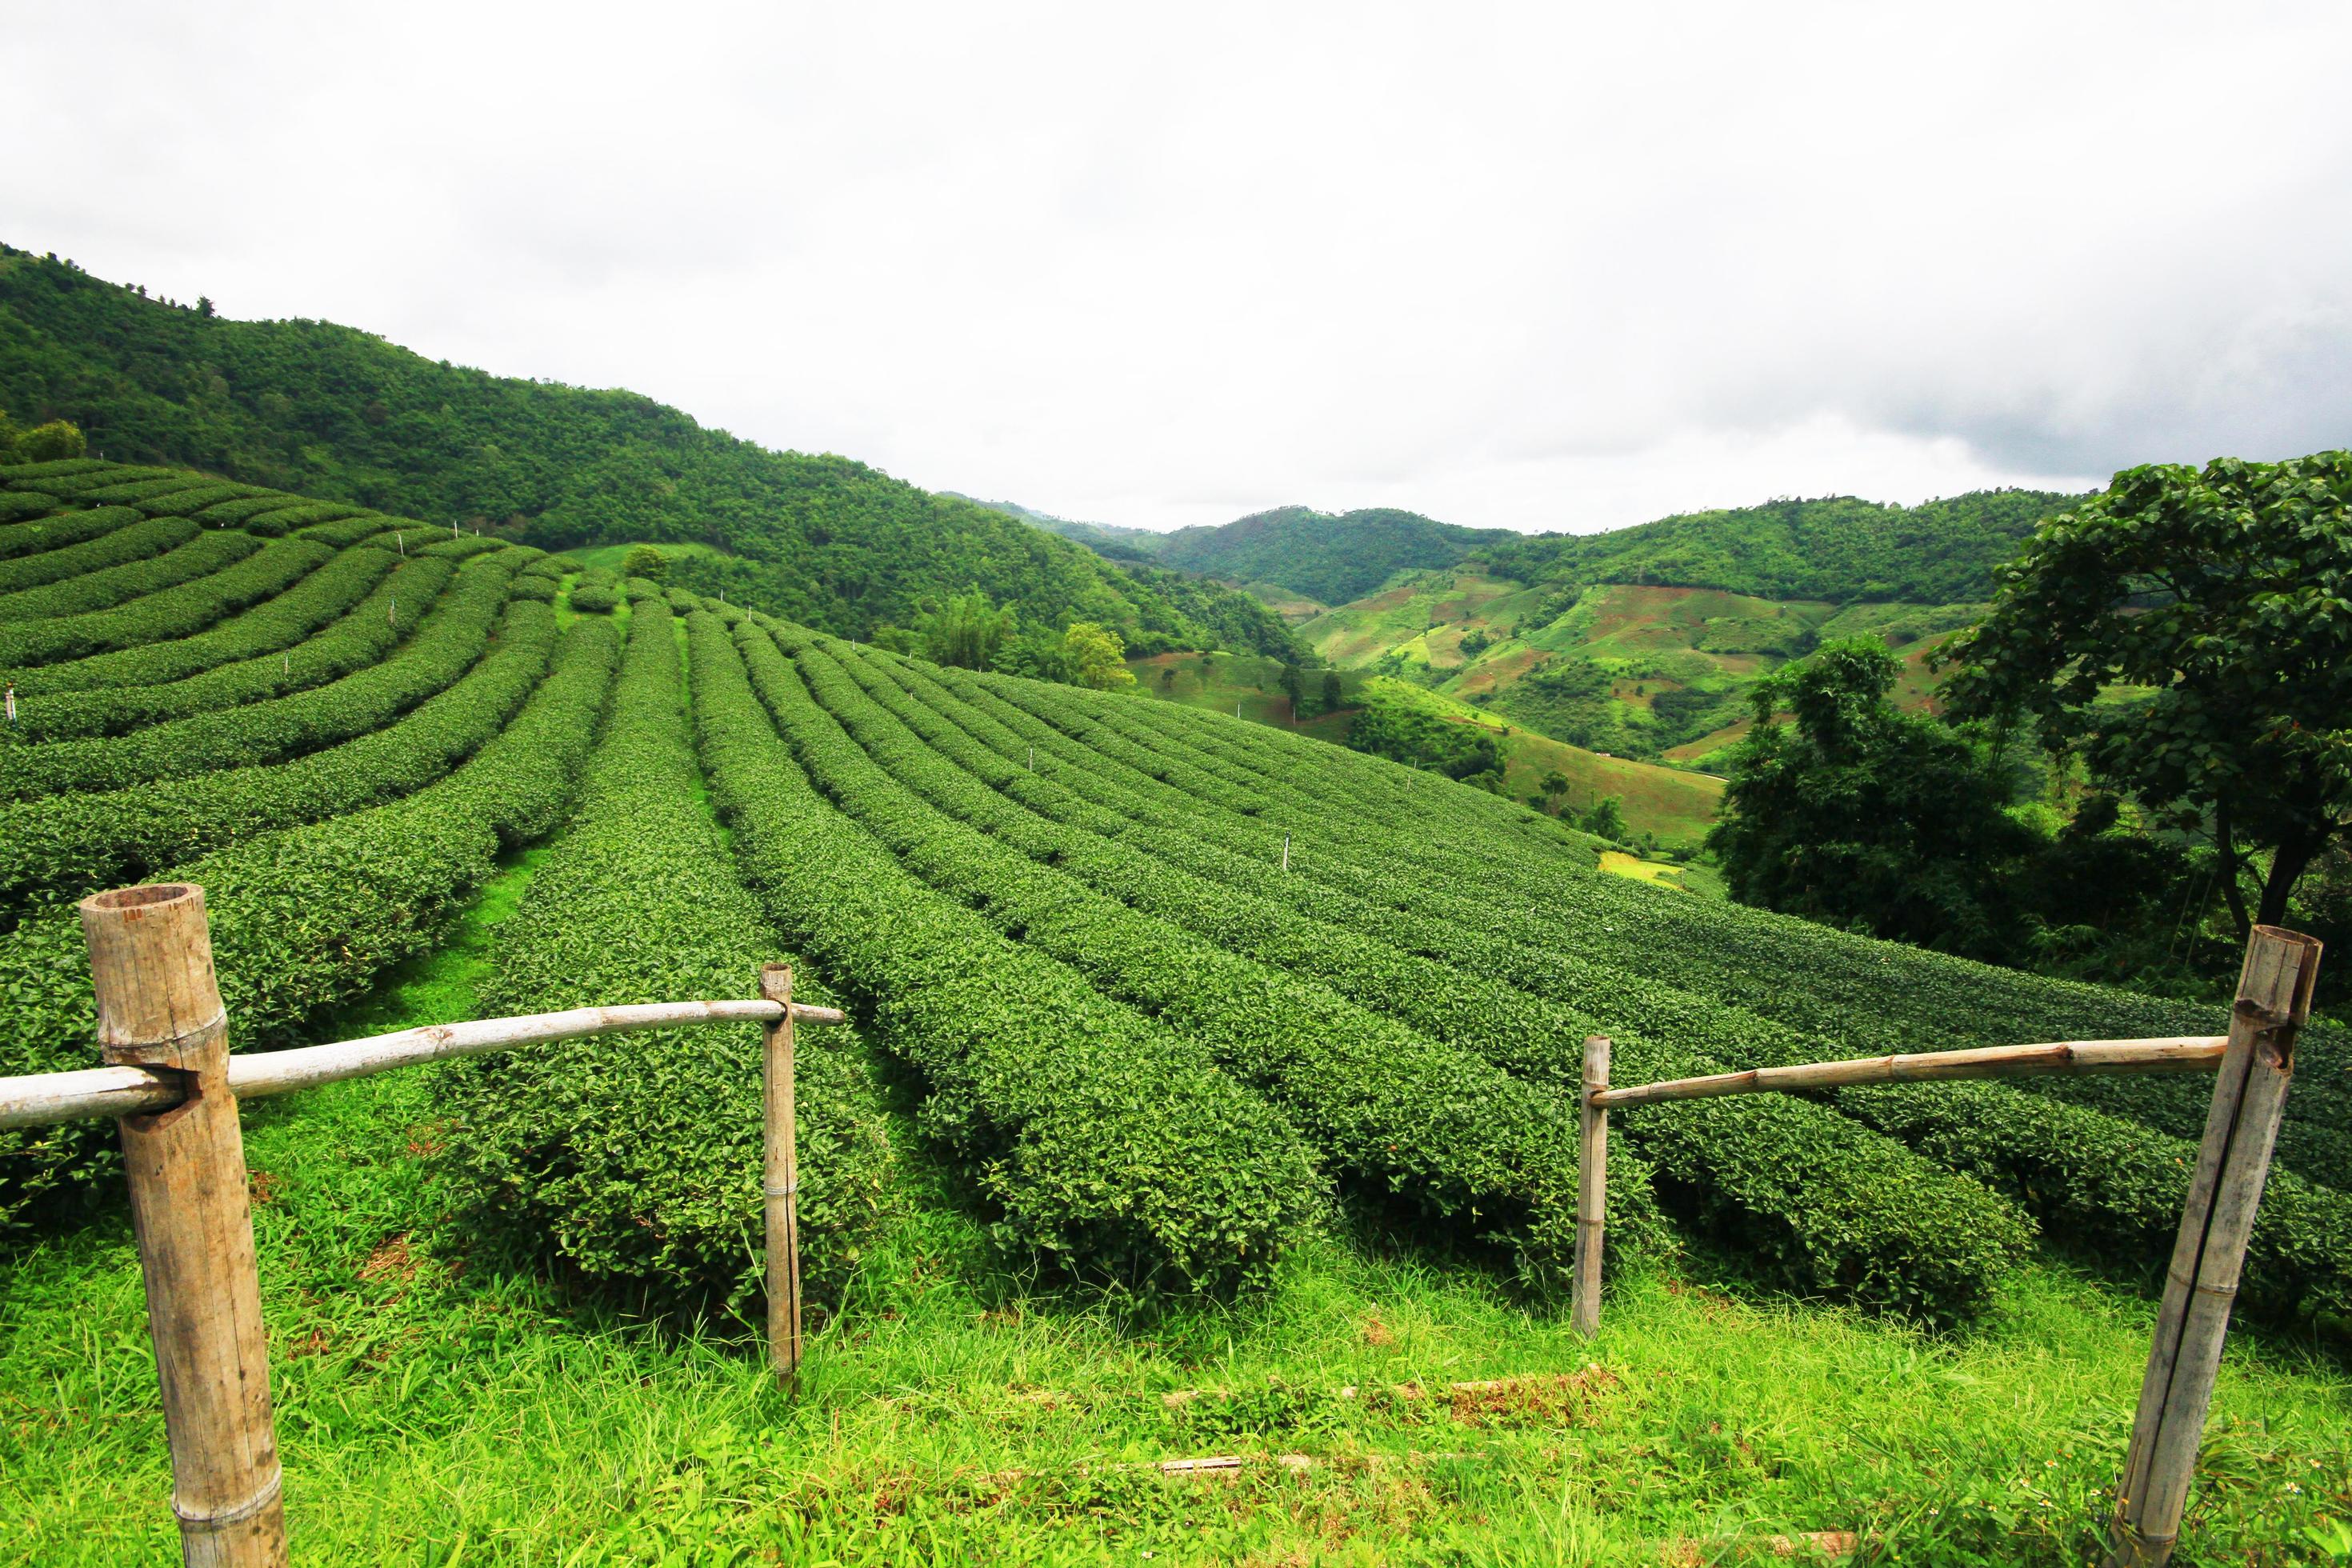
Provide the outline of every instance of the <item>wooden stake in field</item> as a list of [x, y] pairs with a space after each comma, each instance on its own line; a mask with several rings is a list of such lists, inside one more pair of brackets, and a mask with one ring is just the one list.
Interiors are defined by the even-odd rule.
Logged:
[[1596, 1097], [1608, 1089], [1612, 1042], [1605, 1036], [1586, 1038], [1580, 1100], [1579, 1202], [1575, 1239], [1572, 1319], [1574, 1329], [1590, 1338], [1599, 1328], [1606, 1184], [1607, 1108], [1596, 1103]]
[[2250, 938], [2203, 1141], [2184, 1209], [2112, 1522], [2108, 1568], [2162, 1568], [2173, 1551], [2251, 1232], [2292, 1078], [2295, 1038], [2308, 1014], [2322, 944], [2305, 934], [2258, 925]]
[[1288, 869], [1289, 864], [1290, 835], [1285, 834], [1282, 854], [1282, 870], [1286, 873]]
[[789, 1391], [796, 1387], [803, 1350], [801, 1280], [797, 1244], [797, 1173], [794, 1080], [794, 1025], [790, 1005], [793, 973], [789, 964], [763, 964], [760, 976], [761, 994], [784, 1005], [783, 1013], [764, 1030], [763, 1069], [764, 1134], [763, 1192], [767, 1258], [768, 1330], [772, 1367], [780, 1384]]
[[119, 1122], [171, 1456], [184, 1562], [195, 1568], [256, 1568], [286, 1563], [287, 1551], [254, 1243], [236, 1102], [227, 1085], [226, 1020], [215, 978], [203, 891], [194, 885], [163, 884], [100, 893], [79, 904], [95, 987], [101, 1057], [108, 1063], [167, 1070], [184, 1080], [189, 1098], [167, 1111], [124, 1116]]

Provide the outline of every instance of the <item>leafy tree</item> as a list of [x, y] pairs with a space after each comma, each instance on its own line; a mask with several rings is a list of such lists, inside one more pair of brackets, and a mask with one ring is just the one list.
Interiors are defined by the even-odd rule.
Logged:
[[1559, 800], [1570, 787], [1570, 781], [1559, 770], [1555, 769], [1547, 772], [1540, 782], [1539, 786], [1543, 798], [1556, 814]]
[[659, 550], [650, 545], [640, 544], [630, 550], [625, 557], [622, 574], [625, 577], [640, 577], [657, 582], [667, 577], [669, 568], [669, 561]]
[[1160, 682], [1163, 691], [1172, 692], [1177, 674], [1177, 668], [1171, 664], [1162, 668]]
[[922, 641], [923, 656], [937, 664], [978, 669], [992, 668], [996, 658], [1017, 630], [1017, 616], [1011, 606], [998, 607], [975, 587], [918, 618], [914, 629]]
[[1465, 660], [1474, 659], [1492, 646], [1492, 638], [1483, 627], [1475, 627], [1460, 639], [1458, 647]]
[[[2009, 790], [1968, 740], [1931, 716], [1900, 712], [1887, 698], [1901, 666], [1877, 638], [1859, 637], [1827, 642], [1811, 660], [1778, 671], [1753, 691], [1755, 726], [1736, 755], [1720, 819], [1709, 836], [1735, 899], [1843, 926], [1986, 957], [2001, 956], [2011, 924], [2001, 885], [2004, 868], [2033, 847], [2033, 834], [2005, 814]], [[1783, 708], [1794, 714], [1793, 735], [1777, 719]]]
[[1071, 684], [1099, 689], [1116, 689], [1134, 684], [1135, 677], [1126, 667], [1124, 643], [1117, 633], [1097, 623], [1076, 620], [1065, 632], [1063, 651], [1067, 673], [1065, 679]]
[[1344, 700], [1341, 678], [1336, 670], [1328, 670], [1323, 677], [1320, 693], [1320, 711], [1327, 713], [1336, 711], [1343, 706]]
[[86, 452], [86, 440], [79, 426], [58, 418], [35, 426], [17, 437], [16, 444], [17, 450], [25, 461], [37, 462], [81, 458]]
[[[2352, 826], [2352, 451], [2334, 451], [2271, 465], [2221, 458], [2199, 470], [2166, 464], [2119, 472], [2107, 491], [2043, 524], [2003, 573], [1991, 612], [1948, 647], [1939, 661], [1958, 665], [1946, 689], [1956, 715], [2037, 721], [2045, 745], [2082, 755], [2095, 777], [2179, 828], [2210, 827], [2224, 867], [2224, 889], [2239, 926], [2283, 920], [2298, 879]], [[2270, 857], [2256, 908], [2249, 913], [2240, 879], [2263, 851]]]
[[1302, 716], [1301, 710], [1303, 704], [1305, 687], [1303, 672], [1299, 665], [1294, 662], [1287, 662], [1283, 667], [1280, 678], [1280, 687], [1289, 702], [1294, 721]]
[[215, 314], [214, 301], [208, 296], [199, 295], [195, 308], [198, 317], [210, 320]]
[[1622, 840], [1626, 835], [1626, 826], [1622, 811], [1621, 797], [1612, 795], [1600, 798], [1583, 816], [1580, 825], [1584, 830], [1595, 836], [1613, 842]]
[[1466, 782], [1482, 773], [1494, 773], [1499, 782], [1502, 762], [1499, 742], [1483, 726], [1455, 722], [1389, 694], [1369, 688], [1349, 730], [1349, 747]]

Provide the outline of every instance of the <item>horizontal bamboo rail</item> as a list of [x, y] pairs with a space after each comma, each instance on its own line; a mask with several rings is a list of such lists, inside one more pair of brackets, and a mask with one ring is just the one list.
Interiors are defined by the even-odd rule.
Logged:
[[[772, 1000], [754, 999], [617, 1005], [427, 1026], [287, 1050], [229, 1056], [226, 1085], [239, 1101], [276, 1096], [386, 1069], [518, 1047], [646, 1029], [738, 1022], [772, 1024], [784, 1016], [784, 1005]], [[125, 1065], [0, 1079], [0, 1129], [39, 1126], [89, 1117], [146, 1114], [182, 1104], [187, 1090], [177, 1074]], [[789, 1006], [794, 1021], [830, 1026], [845, 1021], [839, 1010], [794, 1003]]]
[[2227, 1036], [2062, 1042], [1889, 1056], [1759, 1068], [1593, 1091], [1589, 1104], [1596, 1110], [1622, 1110], [1657, 1103], [1754, 1092], [1784, 1092], [1890, 1082], [1937, 1081], [2042, 1074], [2077, 1075], [2113, 1072], [2185, 1072], [2214, 1069], [2221, 1060]]
[[43, 1126], [89, 1117], [117, 1118], [155, 1354], [184, 1562], [194, 1568], [282, 1568], [289, 1559], [238, 1109], [240, 1102], [416, 1064], [576, 1038], [651, 1029], [736, 1022], [763, 1024], [763, 1130], [772, 1365], [790, 1388], [802, 1359], [793, 1084], [794, 1024], [845, 1024], [842, 1011], [792, 1002], [789, 967], [763, 965], [760, 998], [616, 1005], [435, 1026], [271, 1053], [233, 1055], [215, 976], [202, 887], [160, 883], [97, 893], [79, 906], [89, 955], [103, 1068], [0, 1079], [0, 1129]]

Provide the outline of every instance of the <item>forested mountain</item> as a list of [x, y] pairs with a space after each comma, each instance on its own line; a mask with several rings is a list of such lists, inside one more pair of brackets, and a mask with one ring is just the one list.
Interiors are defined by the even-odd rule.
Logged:
[[1521, 537], [1508, 530], [1477, 530], [1440, 522], [1409, 511], [1381, 507], [1330, 515], [1298, 505], [1263, 511], [1217, 527], [1197, 526], [1165, 535], [1157, 551], [1163, 564], [1238, 582], [1270, 584], [1333, 605], [1375, 591], [1397, 572], [1452, 565], [1482, 547], [1515, 542]]
[[1990, 575], [2039, 521], [2080, 498], [2055, 492], [2000, 489], [1941, 499], [1906, 509], [1845, 497], [1779, 500], [1754, 507], [1696, 512], [1598, 534], [1514, 536], [1479, 550], [1479, 557], [1495, 574], [1526, 583], [1617, 583], [1716, 589], [1768, 599], [1935, 604], [1980, 601], [1990, 596]]
[[974, 587], [1049, 627], [1080, 617], [1114, 626], [1139, 650], [1220, 645], [1266, 653], [1291, 648], [1280, 620], [1247, 596], [1163, 574], [1138, 574], [990, 508], [929, 493], [844, 457], [768, 451], [636, 394], [503, 377], [426, 359], [366, 332], [318, 321], [236, 321], [96, 279], [68, 263], [0, 248], [0, 408], [24, 422], [67, 418], [110, 458], [189, 465], [233, 479], [437, 521], [474, 523], [502, 538], [549, 547], [639, 541], [708, 544], [738, 559], [690, 553], [677, 567], [685, 584], [748, 597], [761, 607], [844, 635], [866, 638], [883, 625], [908, 625], [927, 602]]

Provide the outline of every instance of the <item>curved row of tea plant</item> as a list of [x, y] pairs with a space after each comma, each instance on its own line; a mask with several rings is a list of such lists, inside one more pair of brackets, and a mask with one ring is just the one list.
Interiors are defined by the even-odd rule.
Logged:
[[61, 510], [67, 503], [42, 492], [0, 491], [0, 560], [13, 561], [26, 556], [55, 551], [98, 538], [139, 521], [141, 515], [133, 509]]
[[362, 809], [431, 784], [479, 748], [509, 719], [542, 673], [556, 638], [553, 609], [535, 601], [519, 599], [505, 608], [497, 646], [470, 668], [404, 718], [348, 742], [278, 765], [223, 769], [121, 790], [0, 805], [0, 912], [153, 875], [168, 865], [257, 833]]
[[[359, 996], [393, 965], [432, 946], [512, 847], [544, 836], [562, 819], [583, 766], [614, 662], [616, 639], [609, 621], [588, 617], [566, 631], [552, 669], [512, 723], [456, 772], [415, 794], [374, 808], [252, 838], [170, 868], [167, 876], [205, 887], [216, 973], [232, 1023], [232, 1049], [249, 1050], [301, 1043], [304, 1027], [325, 1010]], [[40, 913], [0, 938], [0, 1076], [91, 1066], [95, 1023], [87, 956], [77, 912], [67, 907]], [[7, 1238], [106, 1188], [121, 1166], [114, 1130], [104, 1121], [74, 1121], [41, 1130], [0, 1131], [0, 1239]]]
[[[1670, 975], [1678, 989], [1788, 1026], [1822, 1042], [1820, 1058], [2058, 1039], [2218, 1033], [2226, 1026], [2225, 1011], [2040, 977], [1842, 933], [1788, 917], [1708, 902], [1534, 857], [1467, 861], [1428, 846], [1443, 835], [1398, 813], [1391, 795], [1345, 787], [1351, 768], [1310, 766], [1317, 743], [1183, 710], [1164, 723], [1129, 705], [1082, 692], [1024, 694], [999, 681], [998, 689], [1099, 750], [1112, 735], [1156, 753], [1149, 766], [1208, 801], [1238, 791], [1259, 816], [1304, 825], [1294, 862], [1315, 876], [1323, 847], [1361, 843], [1350, 823], [1378, 821], [1395, 830], [1381, 853], [1413, 869], [1446, 918], [1470, 925], [1509, 918], [1542, 946], [1585, 954], [1631, 975]], [[2320, 1026], [2309, 1030], [2276, 1157], [2288, 1169], [2327, 1186], [2352, 1189], [2352, 1031]], [[2138, 1121], [2177, 1138], [2200, 1138], [2210, 1085], [2200, 1078], [2137, 1077], [2021, 1079], [2019, 1089]]]
[[326, 558], [317, 570], [296, 580], [281, 592], [205, 630], [41, 667], [18, 675], [20, 708], [68, 693], [173, 683], [226, 665], [279, 652], [347, 612], [399, 564], [398, 559], [378, 551], [344, 549]]
[[[1407, 920], [1358, 900], [1292, 897], [1300, 881], [1214, 844], [1214, 836], [1149, 828], [1130, 798], [1107, 809], [1010, 760], [1022, 752], [1010, 731], [932, 685], [936, 708], [913, 701], [922, 673], [905, 660], [828, 658], [832, 644], [802, 652], [814, 690], [878, 760], [942, 809], [1137, 910], [1152, 913], [1231, 952], [1306, 977], [1510, 1072], [1572, 1094], [1580, 1071], [1582, 1037], [1613, 1028], [1618, 1060], [1636, 1078], [1724, 1071], [1722, 1063], [1507, 984], [1486, 964], [1448, 965], [1423, 953]], [[1901, 1145], [1875, 1137], [1824, 1108], [1791, 1100], [1740, 1099], [1711, 1102], [1664, 1130], [1658, 1163], [1685, 1188], [1711, 1228], [1741, 1234], [1802, 1286], [1948, 1320], [1967, 1313], [2030, 1240], [2032, 1227], [1973, 1181], [1940, 1172]], [[908, 736], [848, 710], [838, 679], [845, 672]], [[1633, 1118], [1637, 1148], [1646, 1148], [1647, 1120]]]
[[1210, 1064], [1183, 1037], [1100, 995], [1066, 967], [1005, 938], [977, 915], [918, 882], [865, 830], [838, 814], [809, 785], [762, 708], [720, 617], [704, 611], [690, 616], [694, 707], [702, 761], [747, 877], [775, 926], [854, 1001], [863, 1027], [922, 1075], [929, 1091], [918, 1121], [963, 1162], [1003, 1240], [1089, 1275], [1116, 1277], [1139, 1287], [1221, 1288], [1265, 1275], [1287, 1240], [1319, 1211], [1318, 1181], [1296, 1129]]
[[[436, 1086], [451, 1124], [445, 1158], [477, 1231], [588, 1279], [620, 1286], [642, 1304], [690, 1307], [713, 1300], [742, 1310], [761, 1292], [764, 1265], [761, 1031], [740, 1025], [577, 1040], [451, 1063]], [[520, 908], [497, 929], [494, 977], [479, 994], [486, 1013], [511, 1016], [584, 1005], [756, 995], [759, 966], [782, 957], [757, 904], [733, 875], [730, 847], [704, 805], [686, 717], [674, 617], [656, 599], [636, 607], [604, 735], [589, 765], [574, 819], [536, 865]], [[833, 1299], [883, 1209], [891, 1158], [857, 1040], [840, 1030], [802, 1030], [795, 1055], [803, 1278], [813, 1300]], [[833, 1000], [812, 970], [795, 973], [795, 995], [820, 1004]]]
[[158, 520], [133, 528], [154, 530], [173, 542], [159, 551], [111, 566], [0, 596], [0, 624], [9, 625], [88, 615], [216, 574], [264, 548], [261, 541], [242, 532], [203, 532], [183, 520]]
[[[131, 733], [0, 749], [0, 799], [22, 801], [69, 792], [111, 791], [218, 769], [275, 763], [375, 730], [448, 685], [484, 653], [520, 561], [518, 553], [490, 557], [457, 571], [453, 584], [440, 561], [419, 561], [420, 579], [404, 605], [399, 575], [383, 590], [382, 618], [324, 651], [329, 664], [346, 672], [324, 684], [261, 700], [235, 701], [238, 684], [226, 681], [228, 702]], [[247, 669], [244, 686], [270, 680], [266, 659], [260, 670]], [[287, 651], [279, 679], [292, 679], [292, 651]]]
[[[221, 570], [90, 613], [0, 625], [0, 669], [16, 673], [27, 666], [53, 664], [114, 650], [187, 637], [283, 591], [331, 558], [331, 547], [315, 542], [291, 538], [272, 542]], [[193, 550], [215, 541], [244, 536], [207, 534], [183, 549]]]
[[[189, 542], [200, 531], [197, 524], [181, 517], [149, 519], [112, 527], [113, 508], [89, 515], [109, 519], [106, 530], [87, 541], [0, 561], [0, 617], [19, 618], [42, 613], [37, 605], [28, 612], [18, 595], [76, 576], [152, 559]], [[136, 515], [121, 508], [122, 517]]]
[[[1509, 906], [1470, 906], [1377, 867], [1351, 867], [1330, 852], [1308, 861], [1315, 874], [1269, 875], [1273, 845], [1254, 820], [1223, 832], [1196, 799], [1192, 815], [1168, 814], [1146, 792], [1179, 797], [1171, 785], [1134, 767], [1106, 796], [1104, 772], [1119, 770], [1117, 742], [1097, 733], [1084, 749], [1034, 721], [1025, 733], [994, 736], [996, 753], [1010, 760], [1031, 749], [1054, 760], [1055, 775], [1110, 807], [1097, 825], [1127, 824], [1119, 841], [1314, 911], [1338, 930], [1367, 932], [1570, 1005], [1620, 1040], [1620, 1080], [1677, 1075], [1623, 1046], [1643, 1037], [1687, 1051], [1714, 1050], [1741, 1065], [1823, 1059], [1848, 1053], [1840, 1047], [1633, 972], [1583, 961], [1573, 948], [1545, 947], [1542, 928]], [[2068, 1237], [2119, 1256], [2145, 1256], [2152, 1216], [2178, 1213], [2180, 1174], [2193, 1163], [2194, 1146], [2084, 1107], [2053, 1105], [2003, 1084], [1969, 1084], [1844, 1092], [1837, 1104], [1948, 1164], [2013, 1194]], [[2346, 1310], [2352, 1205], [2282, 1171], [2273, 1180], [2284, 1201], [2261, 1215], [2255, 1246], [2262, 1279], [2248, 1293], [2262, 1305], [2302, 1315]], [[1671, 1125], [1678, 1137], [1693, 1136], [1693, 1108], [1670, 1107], [1633, 1118], [1637, 1139]], [[870, 655], [863, 661], [913, 686], [920, 682], [908, 661]], [[951, 672], [935, 672], [981, 704], [992, 697]], [[1055, 783], [1047, 779], [1020, 796], [1034, 807]], [[1043, 688], [1024, 693], [1032, 703], [1052, 705], [1060, 694]], [[1994, 1180], [2009, 1168], [2039, 1172], [2036, 1181]], [[1259, 856], [1210, 850], [1221, 837]]]
[[[1267, 967], [1102, 893], [931, 807], [892, 774], [921, 770], [929, 755], [918, 742], [884, 733], [885, 713], [818, 658], [806, 670], [812, 682], [831, 685], [832, 714], [818, 705], [792, 668], [776, 667], [761, 693], [814, 783], [929, 884], [971, 907], [1028, 947], [1064, 962], [1110, 994], [1181, 1031], [1300, 1126], [1342, 1188], [1397, 1201], [1459, 1242], [1500, 1240], [1514, 1247], [1522, 1277], [1538, 1285], [1563, 1284], [1573, 1259], [1576, 1173], [1574, 1104], [1557, 1089], [1515, 1079], [1472, 1056], [1359, 1007], [1323, 985]], [[1654, 1244], [1654, 1222], [1635, 1208], [1622, 1239]]]
[[[7, 739], [17, 745], [107, 736], [323, 685], [372, 664], [388, 654], [438, 599], [456, 566], [448, 559], [425, 557], [403, 564], [375, 550], [346, 550], [288, 592], [215, 630], [241, 629], [242, 638], [278, 644], [175, 679], [142, 684], [96, 685], [79, 689], [19, 695], [17, 723]], [[280, 640], [278, 628], [308, 623], [341, 600], [341, 613], [327, 624]], [[144, 649], [80, 662], [124, 661], [117, 669], [127, 672]], [[182, 643], [169, 646], [175, 664], [188, 658]]]

